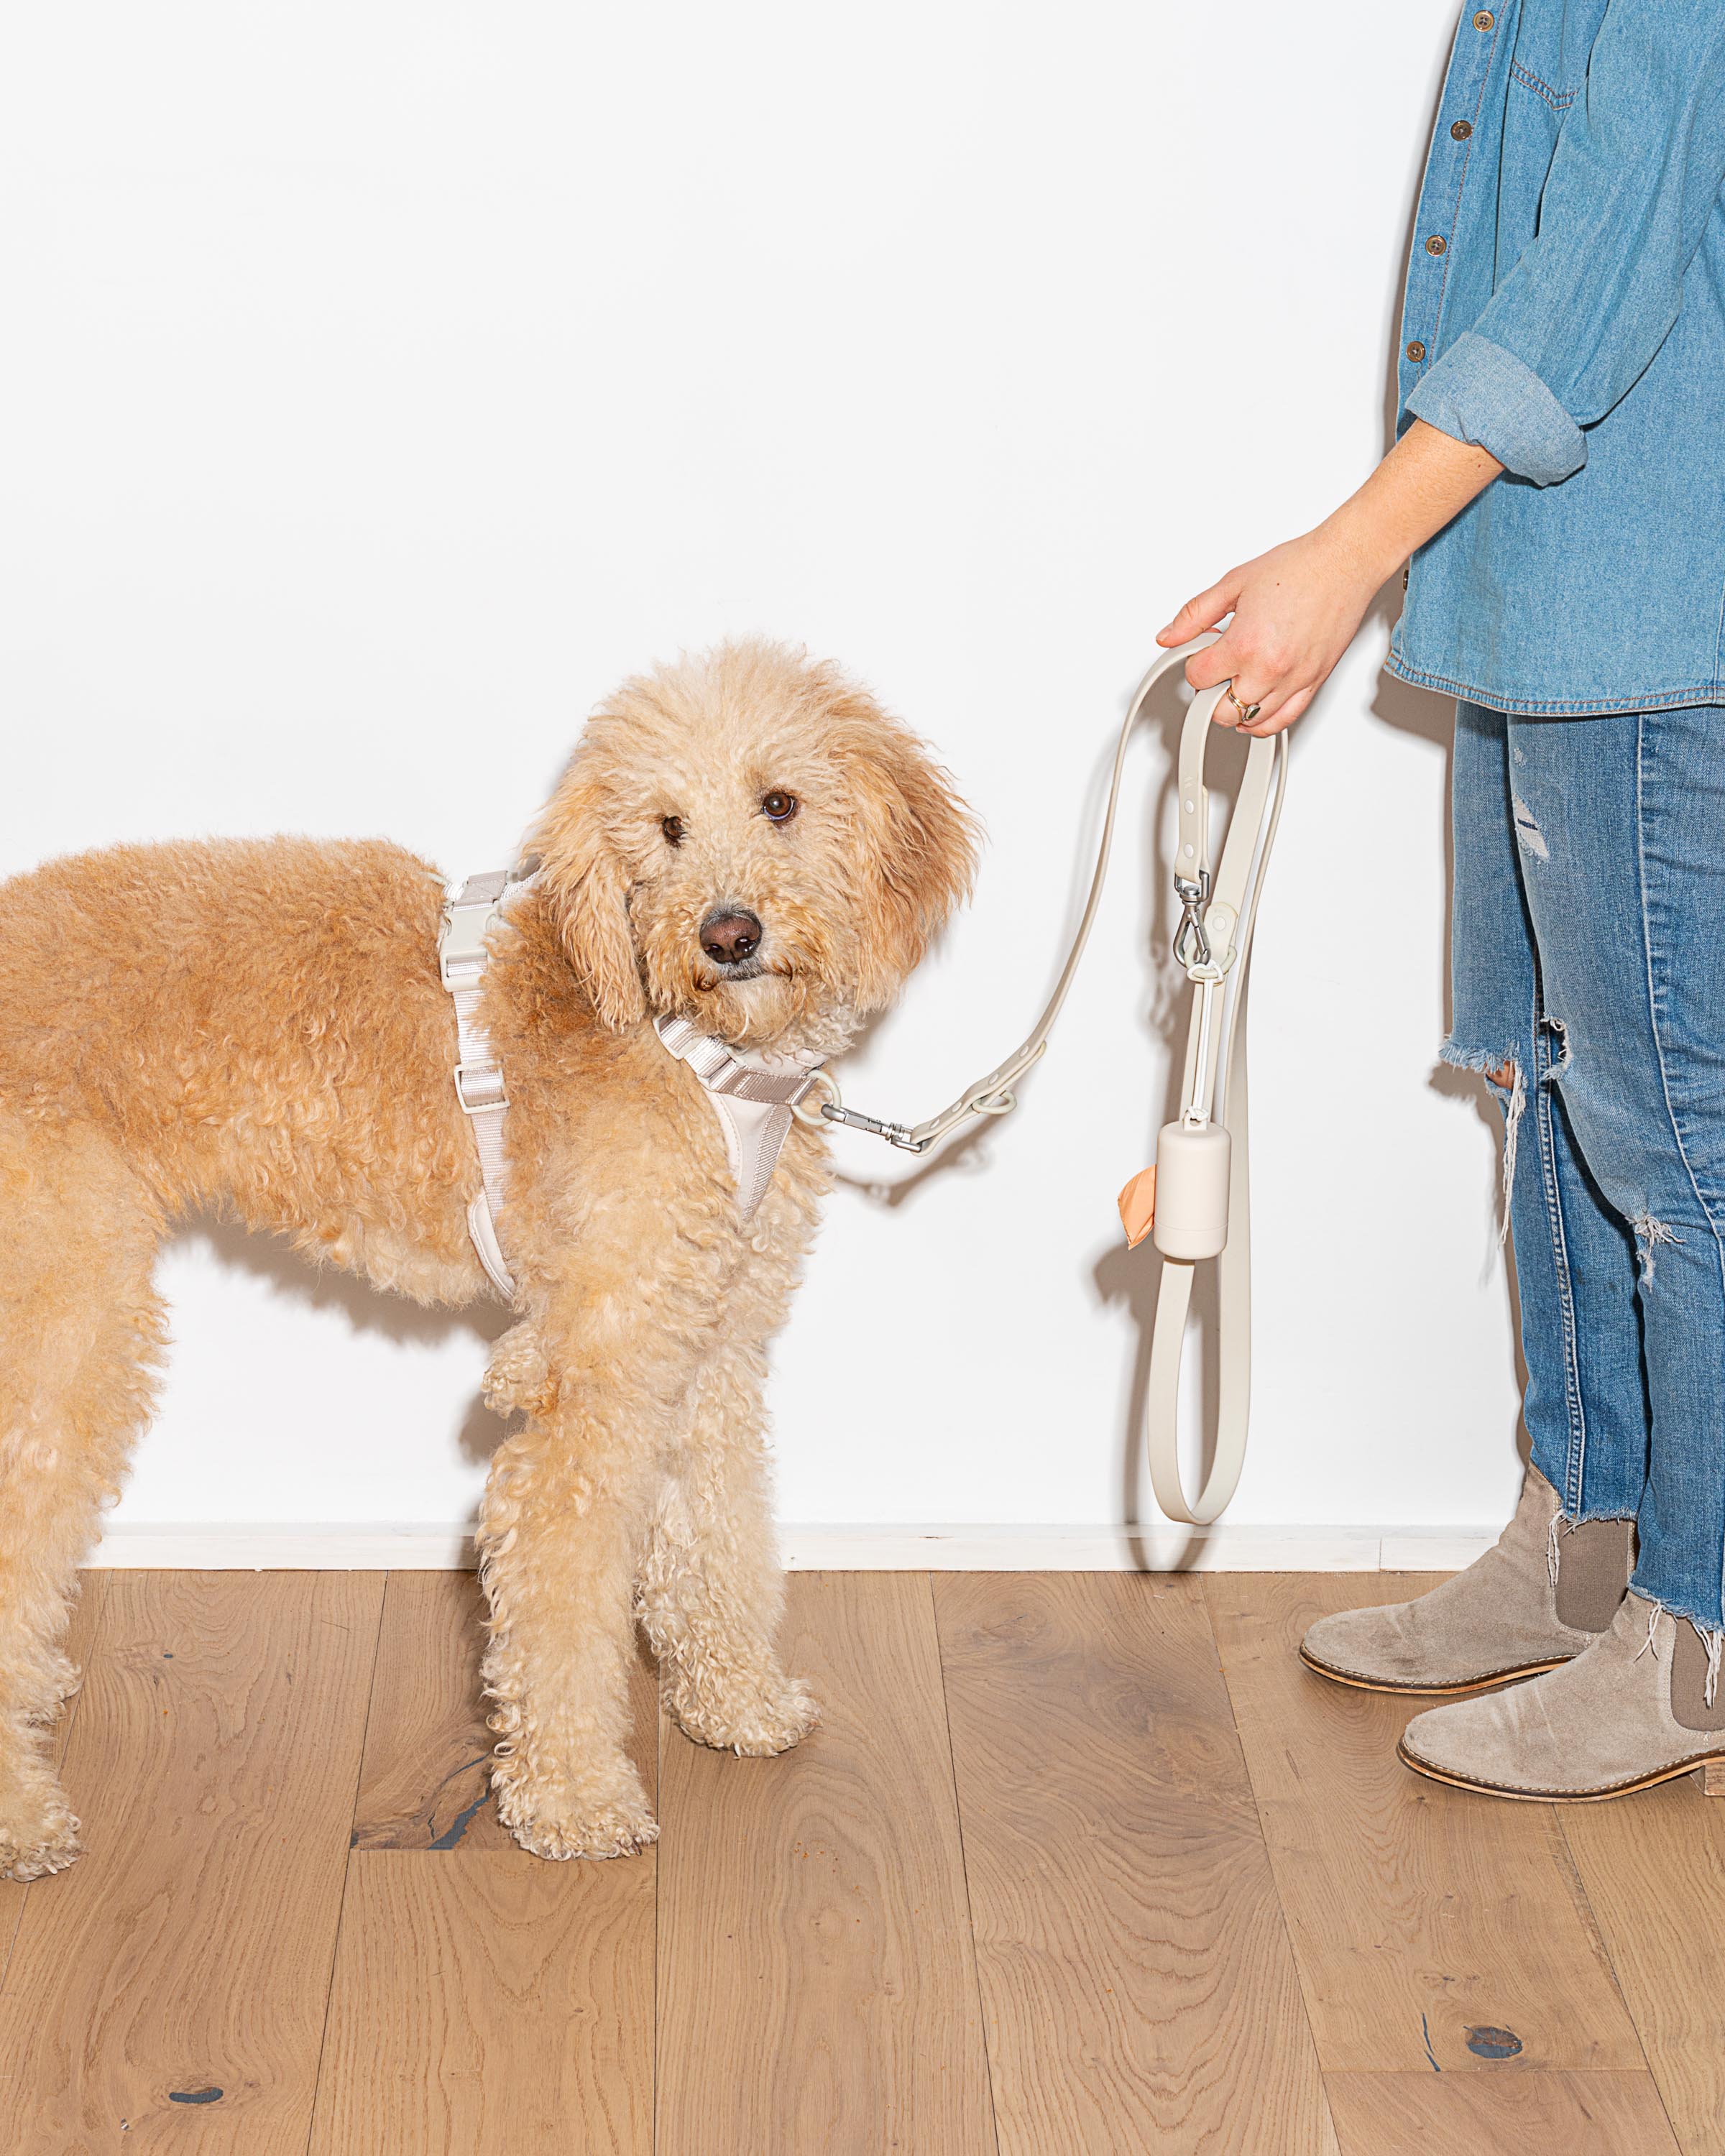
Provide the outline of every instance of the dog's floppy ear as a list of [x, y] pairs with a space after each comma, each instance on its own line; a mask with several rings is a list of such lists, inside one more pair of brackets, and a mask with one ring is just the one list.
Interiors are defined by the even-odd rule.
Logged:
[[840, 728], [845, 768], [852, 790], [858, 872], [864, 886], [869, 917], [857, 955], [857, 1007], [865, 1011], [889, 1004], [955, 907], [968, 895], [977, 865], [978, 829], [974, 818], [954, 790], [950, 778], [906, 727], [871, 707]]
[[540, 859], [540, 877], [548, 894], [569, 960], [603, 1022], [619, 1030], [643, 1019], [646, 1006], [628, 907], [629, 879], [607, 829], [608, 792], [591, 759], [578, 755], [537, 824], [531, 843]]

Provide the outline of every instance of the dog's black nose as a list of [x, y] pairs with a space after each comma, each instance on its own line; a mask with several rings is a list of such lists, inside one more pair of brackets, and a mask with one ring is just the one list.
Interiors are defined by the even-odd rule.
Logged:
[[699, 941], [705, 953], [717, 963], [728, 964], [745, 960], [756, 951], [762, 936], [762, 926], [757, 917], [747, 911], [727, 911], [712, 913], [701, 925]]

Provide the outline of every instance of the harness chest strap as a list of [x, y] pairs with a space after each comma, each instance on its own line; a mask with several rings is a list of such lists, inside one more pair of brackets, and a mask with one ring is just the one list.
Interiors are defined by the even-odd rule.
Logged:
[[[483, 1185], [467, 1211], [470, 1235], [485, 1270], [501, 1291], [512, 1300], [516, 1290], [496, 1232], [505, 1204], [506, 1175], [504, 1130], [508, 1102], [504, 1078], [478, 1013], [488, 954], [485, 937], [501, 910], [511, 875], [502, 871], [470, 878], [445, 905], [439, 947], [439, 975], [455, 1006], [459, 1057], [453, 1074], [458, 1101], [473, 1127]], [[792, 1122], [792, 1111], [811, 1091], [824, 1059], [809, 1050], [786, 1058], [732, 1048], [701, 1034], [685, 1019], [655, 1019], [654, 1033], [668, 1052], [688, 1068], [704, 1090], [720, 1124], [742, 1220], [751, 1219], [768, 1186]]]
[[739, 1213], [745, 1221], [752, 1217], [769, 1183], [793, 1120], [792, 1111], [813, 1089], [824, 1058], [809, 1050], [785, 1058], [730, 1046], [701, 1034], [688, 1020], [675, 1016], [656, 1019], [654, 1029], [666, 1050], [691, 1071], [703, 1088], [719, 1120], [731, 1168], [737, 1183]]
[[458, 1059], [453, 1074], [457, 1099], [472, 1128], [481, 1168], [482, 1187], [467, 1210], [470, 1236], [486, 1274], [511, 1301], [516, 1291], [495, 1232], [502, 1207], [506, 1176], [504, 1127], [508, 1102], [504, 1081], [478, 1012], [488, 956], [485, 937], [499, 913], [510, 879], [507, 870], [470, 877], [445, 905], [439, 946], [439, 978], [454, 1000], [458, 1031]]

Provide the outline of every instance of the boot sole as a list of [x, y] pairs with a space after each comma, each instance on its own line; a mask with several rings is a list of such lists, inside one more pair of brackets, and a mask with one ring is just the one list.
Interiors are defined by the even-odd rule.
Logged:
[[1602, 1802], [1637, 1793], [1699, 1771], [1709, 1770], [1709, 1780], [1725, 1770], [1725, 1753], [1703, 1755], [1666, 1767], [1633, 1780], [1600, 1789], [1584, 1792], [1519, 1789], [1452, 1774], [1420, 1759], [1400, 1743], [1396, 1754], [1403, 1764], [1422, 1777], [1463, 1790], [1512, 1800], [1546, 1804], [1570, 1804]]
[[1563, 1666], [1568, 1658], [1532, 1664], [1478, 1678], [1445, 1685], [1424, 1685], [1374, 1681], [1343, 1672], [1317, 1660], [1301, 1646], [1298, 1657], [1307, 1668], [1328, 1681], [1348, 1687], [1384, 1695], [1412, 1697], [1459, 1697], [1489, 1690]]

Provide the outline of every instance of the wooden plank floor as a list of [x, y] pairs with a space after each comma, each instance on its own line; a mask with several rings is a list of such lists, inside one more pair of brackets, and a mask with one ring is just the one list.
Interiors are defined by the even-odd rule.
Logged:
[[1119, 1574], [942, 1575], [935, 1583], [974, 1926], [988, 2021], [1000, 2156], [1040, 2156], [1055, 2150], [1110, 2156], [1158, 2146], [1320, 2156], [1329, 2144], [1318, 2067], [1235, 1723], [1197, 1583]]
[[912, 1573], [793, 1574], [783, 1646], [788, 1666], [814, 1682], [826, 1717], [820, 1732], [783, 1759], [738, 1759], [703, 1749], [668, 1729], [663, 1743], [659, 1990], [659, 2144], [662, 2156], [873, 2156], [882, 2148], [991, 2156], [995, 2144], [932, 1609], [927, 1578]]
[[635, 1752], [665, 1830], [656, 1851], [605, 1866], [543, 1864], [510, 1843], [486, 1795], [475, 1584], [467, 1574], [130, 1574], [90, 1577], [70, 1645], [86, 1676], [55, 1734], [90, 1854], [61, 1876], [0, 1891], [0, 2156], [1101, 2156], [1163, 2148], [1189, 2156], [1717, 2156], [1725, 2148], [1725, 1809], [1683, 1783], [1609, 1807], [1497, 1805], [1409, 1777], [1392, 1758], [1406, 1707], [1326, 1685], [1297, 1667], [1291, 1645], [1314, 1614], [1416, 1589], [1396, 1577], [802, 1574], [791, 1579], [785, 1653], [824, 1699], [824, 1724], [795, 1754], [762, 1762], [703, 1752], [659, 1717], [645, 1661], [635, 1671]]

